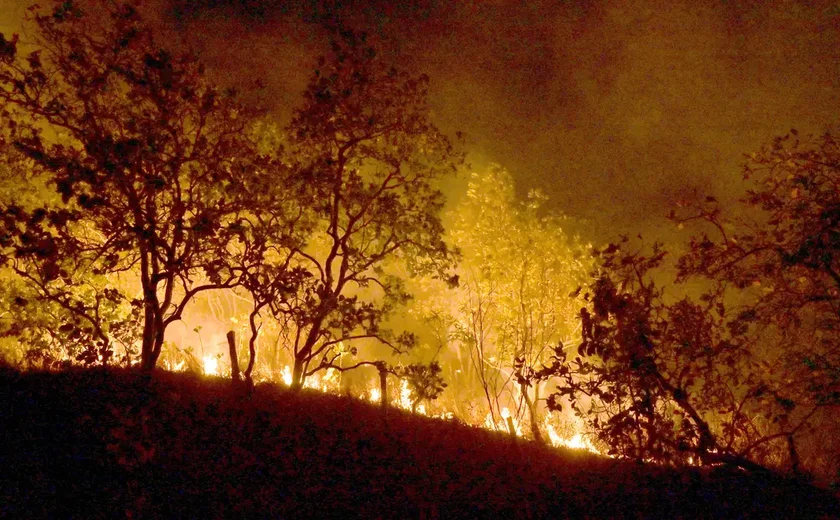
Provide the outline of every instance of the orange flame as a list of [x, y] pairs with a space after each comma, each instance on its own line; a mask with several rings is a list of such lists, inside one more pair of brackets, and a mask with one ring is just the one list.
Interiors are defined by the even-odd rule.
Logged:
[[[575, 433], [569, 436], [560, 435], [550, 420], [552, 415], [548, 414], [543, 418], [542, 427], [547, 434], [550, 446], [590, 451], [598, 454], [602, 454], [582, 432], [582, 425], [575, 423], [573, 429]], [[510, 433], [518, 437], [525, 437], [522, 422], [513, 415], [508, 407], [502, 407], [495, 422], [492, 414], [487, 413], [480, 427], [493, 431]], [[327, 393], [339, 393], [341, 389], [341, 372], [331, 369], [322, 374], [317, 374], [306, 379], [303, 387]], [[392, 405], [405, 410], [412, 411], [411, 391], [407, 381], [400, 380], [399, 395]], [[264, 375], [266, 381], [281, 382], [289, 387], [292, 382], [292, 368], [287, 365], [278, 371], [272, 371]], [[414, 411], [418, 414], [446, 420], [451, 420], [458, 417], [454, 412], [445, 410], [432, 414], [428, 412], [425, 404], [419, 404]], [[220, 375], [218, 357], [208, 355], [203, 357], [203, 370], [206, 375]], [[363, 399], [373, 403], [381, 402], [382, 397], [379, 385], [371, 385], [362, 395]], [[182, 360], [177, 362], [164, 362], [164, 368], [171, 371], [181, 371], [187, 368], [185, 362]]]
[[214, 356], [209, 355], [205, 355], [203, 359], [203, 367], [205, 375], [211, 375], [215, 376], [220, 375], [219, 370], [218, 362], [218, 358]]

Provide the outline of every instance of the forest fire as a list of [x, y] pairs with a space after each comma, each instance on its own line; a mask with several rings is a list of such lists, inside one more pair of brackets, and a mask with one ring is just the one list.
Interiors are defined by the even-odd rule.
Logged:
[[[639, 232], [603, 240], [583, 233], [589, 223], [565, 215], [558, 204], [587, 205], [570, 194], [556, 201], [500, 164], [473, 164], [460, 131], [437, 126], [432, 78], [399, 64], [381, 40], [355, 28], [324, 23], [315, 56], [296, 96], [275, 96], [290, 104], [275, 112], [213, 74], [195, 50], [174, 45], [139, 2], [77, 0], [32, 6], [25, 21], [27, 39], [0, 33], [0, 353], [22, 367], [52, 369], [124, 365], [149, 374], [160, 368], [244, 381], [249, 391], [262, 382], [345, 395], [431, 417], [455, 418], [468, 424], [541, 443], [675, 466], [719, 464], [835, 480], [840, 473], [840, 351], [840, 141], [833, 127], [806, 135], [792, 128], [743, 157], [741, 197], [688, 194], [695, 186], [641, 190], [658, 193], [670, 232], [666, 240], [646, 241]], [[623, 100], [610, 106], [629, 111], [625, 139], [617, 122], [605, 143], [617, 148], [569, 171], [601, 172], [611, 188], [621, 176], [649, 179], [674, 166], [670, 152], [638, 172], [629, 157], [648, 157], [653, 145], [623, 153], [670, 118]], [[606, 132], [599, 125], [593, 136], [563, 146], [583, 152]], [[581, 83], [623, 86], [599, 70]], [[600, 105], [582, 94], [581, 104]], [[557, 111], [577, 104], [564, 99]], [[545, 148], [540, 137], [528, 147]]]
[[551, 444], [556, 447], [563, 447], [571, 449], [580, 449], [603, 455], [605, 454], [596, 448], [582, 433], [575, 433], [572, 437], [567, 439], [559, 436], [551, 425], [546, 423], [545, 427], [550, 439]]
[[[508, 407], [503, 407], [495, 423], [491, 414], [487, 414], [482, 422], [472, 424], [468, 418], [459, 416], [455, 411], [447, 409], [445, 404], [435, 403], [433, 414], [429, 412], [426, 403], [416, 403], [412, 398], [411, 388], [406, 380], [399, 380], [398, 385], [393, 387], [395, 398], [390, 400], [390, 405], [409, 412], [444, 420], [456, 420], [472, 426], [502, 433], [524, 439], [528, 438], [520, 420], [512, 415]], [[589, 451], [593, 453], [602, 454], [586, 437], [582, 430], [582, 422], [569, 420], [568, 425], [573, 425], [573, 431], [565, 437], [558, 434], [551, 420], [551, 414], [546, 414], [541, 425], [548, 437], [550, 446]], [[346, 394], [348, 390], [342, 387], [340, 371], [330, 369], [322, 377], [319, 373], [305, 381], [304, 388], [337, 395]], [[204, 376], [223, 377], [230, 377], [229, 370], [220, 365], [218, 355], [204, 355], [202, 368]], [[292, 366], [284, 365], [276, 374], [269, 372], [259, 377], [258, 382], [291, 386], [292, 378]], [[373, 404], [380, 404], [382, 397], [379, 385], [369, 385], [368, 390], [361, 393], [358, 397]], [[181, 372], [189, 370], [187, 363], [182, 360], [175, 363], [164, 362], [163, 368], [175, 372]]]

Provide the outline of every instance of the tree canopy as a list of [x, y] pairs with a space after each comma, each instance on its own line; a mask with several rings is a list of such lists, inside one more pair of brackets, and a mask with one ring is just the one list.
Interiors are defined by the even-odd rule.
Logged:
[[713, 196], [699, 202], [682, 204], [670, 217], [681, 227], [689, 224], [699, 230], [673, 265], [677, 283], [693, 284], [693, 292], [663, 283], [663, 266], [669, 254], [658, 244], [648, 249], [625, 241], [599, 250], [597, 268], [584, 294], [589, 304], [580, 311], [583, 342], [574, 357], [558, 347], [553, 363], [538, 373], [541, 378], [559, 377], [561, 381], [549, 404], [557, 408], [568, 402], [615, 455], [680, 463], [728, 463], [751, 469], [784, 468], [797, 473], [805, 468], [825, 474], [838, 450], [824, 434], [837, 429], [830, 412], [840, 404], [837, 349], [838, 309], [837, 245], [838, 167], [837, 144], [832, 134], [802, 139], [793, 131], [748, 157], [743, 173], [749, 187], [733, 218]]
[[[463, 158], [448, 138], [430, 122], [426, 102], [428, 78], [399, 71], [383, 62], [361, 34], [337, 31], [329, 56], [322, 57], [304, 95], [304, 102], [287, 129], [288, 141], [285, 153], [306, 202], [301, 221], [307, 222], [306, 243], [293, 245], [256, 268], [264, 274], [248, 286], [248, 290], [281, 325], [281, 334], [293, 357], [292, 386], [300, 386], [305, 378], [326, 368], [347, 369], [340, 358], [358, 353], [346, 343], [374, 339], [400, 354], [415, 345], [415, 337], [409, 333], [396, 334], [384, 325], [388, 317], [410, 298], [398, 273], [449, 279], [457, 255], [443, 240], [444, 230], [439, 216], [444, 200], [440, 187], [441, 180], [455, 173]], [[289, 245], [269, 232], [265, 239], [282, 247]]]
[[[206, 79], [201, 64], [189, 54], [174, 54], [159, 45], [131, 2], [108, 3], [89, 8], [75, 2], [61, 2], [52, 9], [32, 8], [30, 20], [37, 29], [33, 51], [21, 52], [17, 37], [1, 40], [0, 89], [5, 136], [29, 161], [27, 167], [61, 195], [61, 202], [32, 209], [10, 204], [3, 208], [4, 260], [32, 287], [40, 300], [53, 302], [78, 319], [80, 329], [92, 330], [102, 352], [109, 352], [110, 336], [103, 323], [102, 304], [126, 301], [139, 308], [142, 327], [141, 364], [147, 369], [154, 367], [161, 350], [166, 328], [180, 317], [187, 303], [198, 292], [231, 284], [232, 278], [208, 281], [205, 275], [214, 273], [214, 263], [234, 239], [230, 216], [247, 204], [240, 179], [260, 168], [260, 157], [248, 137], [249, 111]], [[74, 289], [88, 284], [93, 275], [115, 275], [121, 281], [83, 301]]]
[[[136, 330], [142, 367], [153, 369], [161, 352], [167, 327], [181, 318], [187, 305], [200, 293], [214, 289], [244, 288], [255, 302], [250, 321], [252, 354], [262, 317], [276, 320], [294, 359], [294, 384], [298, 387], [307, 376], [336, 365], [338, 358], [355, 351], [344, 343], [370, 337], [401, 353], [415, 344], [412, 334], [391, 332], [383, 323], [409, 296], [396, 272], [449, 278], [457, 254], [443, 241], [441, 179], [455, 172], [463, 157], [451, 141], [430, 122], [426, 103], [428, 77], [399, 71], [383, 62], [362, 34], [335, 29], [330, 53], [320, 59], [292, 123], [280, 131], [207, 79], [202, 65], [192, 54], [162, 48], [133, 2], [91, 3], [58, 1], [51, 9], [32, 8], [29, 22], [37, 29], [32, 48], [24, 51], [16, 36], [0, 40], [0, 106], [5, 120], [3, 145], [7, 164], [17, 168], [56, 193], [27, 205], [2, 201], [2, 262], [22, 280], [35, 306], [55, 305], [60, 315], [48, 329], [86, 345], [86, 361], [108, 362], [118, 330]], [[135, 344], [127, 335], [122, 342], [129, 363]]]
[[462, 259], [458, 269], [459, 287], [436, 303], [428, 302], [428, 312], [436, 316], [436, 326], [446, 329], [443, 334], [452, 348], [458, 350], [459, 381], [464, 389], [478, 387], [485, 411], [494, 425], [500, 420], [506, 407], [518, 421], [526, 417], [533, 437], [541, 441], [543, 383], [532, 378], [534, 370], [547, 362], [558, 340], [573, 342], [579, 333], [577, 310], [581, 302], [568, 296], [588, 275], [590, 259], [588, 245], [564, 231], [566, 220], [544, 213], [545, 198], [538, 192], [531, 193], [524, 202], [516, 200], [512, 176], [500, 166], [471, 174], [464, 198], [451, 212], [449, 234], [462, 251]]
[[[49, 364], [64, 357], [87, 365], [116, 363], [155, 369], [170, 328], [201, 295], [219, 289], [247, 304], [248, 365], [243, 374], [250, 383], [261, 335], [270, 330], [290, 361], [291, 386], [298, 389], [319, 372], [377, 368], [383, 393], [389, 373], [405, 381], [412, 405], [437, 398], [446, 386], [443, 374], [475, 392], [494, 429], [502, 417], [528, 420], [533, 439], [542, 440], [543, 409], [571, 408], [611, 455], [676, 464], [731, 464], [751, 470], [837, 468], [840, 445], [831, 436], [840, 426], [832, 414], [840, 404], [840, 151], [835, 134], [802, 137], [794, 130], [747, 157], [744, 170], [747, 193], [737, 204], [722, 204], [712, 197], [680, 205], [669, 218], [694, 233], [678, 256], [659, 244], [626, 239], [596, 250], [567, 232], [564, 218], [551, 214], [538, 190], [517, 199], [513, 178], [500, 166], [471, 174], [461, 201], [446, 211], [442, 185], [465, 164], [459, 136], [450, 137], [434, 124], [428, 101], [430, 78], [395, 68], [364, 34], [331, 26], [329, 50], [315, 64], [299, 105], [285, 126], [212, 82], [195, 54], [163, 46], [133, 0], [59, 0], [29, 9], [32, 42], [0, 34], [0, 278], [0, 336], [18, 339], [29, 359]], [[381, 353], [406, 354], [430, 333], [440, 346], [424, 363], [390, 365]], [[232, 374], [239, 375], [234, 333], [228, 333]], [[407, 308], [425, 329], [400, 327]], [[416, 291], [425, 294], [415, 307], [408, 307]]]

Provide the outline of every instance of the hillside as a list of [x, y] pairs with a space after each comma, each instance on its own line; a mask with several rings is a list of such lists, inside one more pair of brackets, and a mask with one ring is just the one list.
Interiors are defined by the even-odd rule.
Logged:
[[601, 458], [581, 452], [553, 450], [460, 424], [414, 416], [393, 409], [385, 417], [377, 407], [349, 398], [304, 391], [296, 394], [274, 386], [258, 386], [252, 396], [233, 393], [228, 381], [161, 372], [150, 379], [134, 372], [111, 370], [29, 373], [4, 370], [0, 378], [0, 518], [84, 517], [89, 518], [145, 517], [186, 518], [660, 518], [789, 518], [840, 517], [839, 505], [827, 492], [789, 481], [721, 469], [680, 471]]

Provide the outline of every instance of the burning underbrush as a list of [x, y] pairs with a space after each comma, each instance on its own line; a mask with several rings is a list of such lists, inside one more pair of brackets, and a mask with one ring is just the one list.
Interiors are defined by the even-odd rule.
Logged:
[[21, 373], [10, 369], [0, 372], [0, 465], [0, 518], [75, 516], [88, 518], [137, 517], [271, 517], [276, 518], [331, 517], [457, 518], [704, 517], [816, 518], [838, 516], [840, 509], [830, 494], [794, 481], [724, 469], [672, 468], [618, 461], [577, 450], [551, 449], [504, 434], [470, 427], [457, 420], [436, 420], [358, 399], [306, 389], [294, 393], [277, 384], [258, 383], [251, 394], [232, 389], [229, 381], [186, 373], [158, 372], [150, 377], [130, 370], [94, 370]]
[[[455, 404], [444, 398], [432, 400], [418, 399], [407, 379], [391, 378], [385, 391], [388, 406], [395, 407], [408, 412], [439, 419], [460, 421], [469, 426], [507, 434], [524, 439], [534, 440], [522, 418], [522, 410], [516, 410], [512, 413], [510, 407], [500, 406], [499, 415], [483, 412], [481, 407], [462, 406], [460, 412], [455, 410]], [[606, 450], [597, 448], [584, 429], [582, 422], [576, 417], [553, 413], [545, 413], [540, 421], [539, 430], [545, 432], [545, 442], [554, 447], [585, 450], [595, 454], [606, 455]], [[350, 396], [376, 404], [382, 404], [382, 388], [378, 382], [357, 382], [347, 384], [344, 373], [332, 368], [312, 375], [304, 381], [303, 387], [328, 394]], [[182, 355], [179, 361], [164, 360], [163, 367], [172, 372], [192, 371], [207, 376], [230, 377], [230, 365], [223, 360], [221, 355], [204, 355], [199, 362], [196, 358], [186, 361], [187, 356]], [[255, 382], [276, 384], [288, 387], [292, 384], [292, 368], [287, 364], [278, 369], [264, 369], [256, 374]]]

